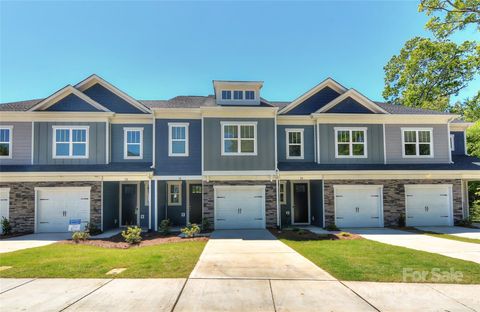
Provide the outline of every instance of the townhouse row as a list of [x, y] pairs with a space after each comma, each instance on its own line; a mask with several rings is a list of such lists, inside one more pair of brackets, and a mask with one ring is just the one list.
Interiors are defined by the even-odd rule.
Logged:
[[480, 178], [479, 160], [466, 155], [465, 131], [470, 125], [452, 114], [411, 108], [372, 101], [354, 89], [348, 89], [329, 78], [291, 102], [273, 102], [261, 97], [262, 81], [213, 81], [214, 94], [207, 96], [180, 96], [167, 100], [136, 100], [98, 76], [93, 75], [73, 86], [68, 85], [46, 98], [0, 105], [0, 215], [9, 219], [16, 232], [65, 232], [70, 223], [79, 220], [104, 230], [130, 225], [156, 230], [162, 219], [170, 219], [173, 225], [181, 226], [206, 220], [216, 229], [258, 228], [311, 224], [323, 227], [334, 224], [340, 227], [379, 227], [396, 225], [404, 217], [408, 225], [452, 225], [468, 215], [467, 181]]

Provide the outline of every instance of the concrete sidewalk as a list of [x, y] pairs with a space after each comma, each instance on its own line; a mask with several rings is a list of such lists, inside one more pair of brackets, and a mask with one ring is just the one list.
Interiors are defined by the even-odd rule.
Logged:
[[422, 284], [326, 281], [314, 280], [202, 279], [137, 279], [0, 279], [0, 306], [2, 311], [93, 311], [273, 311], [463, 311], [480, 311], [480, 285]]
[[480, 263], [480, 244], [462, 242], [453, 240], [434, 237], [428, 235], [420, 234], [387, 228], [368, 228], [364, 229], [360, 228], [353, 228], [349, 229], [343, 229], [343, 230], [358, 234], [367, 239], [387, 244], [404, 247], [412, 249], [435, 253], [450, 257], [473, 262]]
[[480, 229], [474, 228], [468, 228], [456, 226], [452, 226], [454, 227], [416, 227], [419, 229], [423, 231], [433, 232], [437, 233], [454, 235], [455, 236], [474, 239], [480, 239]]

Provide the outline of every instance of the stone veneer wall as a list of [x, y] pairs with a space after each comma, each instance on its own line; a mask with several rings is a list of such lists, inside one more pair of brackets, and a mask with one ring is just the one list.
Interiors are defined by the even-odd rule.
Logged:
[[266, 201], [265, 205], [266, 219], [266, 223], [267, 227], [277, 227], [277, 217], [276, 194], [276, 181], [269, 182], [271, 181], [211, 181], [207, 182], [203, 181], [203, 217], [208, 218], [213, 228], [214, 226], [214, 185], [266, 185]]
[[34, 232], [35, 222], [35, 187], [80, 187], [91, 186], [90, 200], [90, 223], [100, 228], [101, 224], [101, 182], [83, 182], [26, 182], [0, 183], [0, 188], [10, 188], [9, 199], [9, 218], [13, 232], [24, 232], [22, 233]]
[[383, 185], [384, 215], [384, 226], [397, 226], [399, 217], [401, 213], [405, 213], [405, 193], [404, 184], [452, 184], [453, 204], [453, 209], [454, 223], [463, 219], [462, 204], [461, 180], [324, 180], [324, 192], [325, 224], [326, 226], [334, 224], [335, 220], [334, 211], [334, 185], [353, 185], [358, 184], [379, 185]]

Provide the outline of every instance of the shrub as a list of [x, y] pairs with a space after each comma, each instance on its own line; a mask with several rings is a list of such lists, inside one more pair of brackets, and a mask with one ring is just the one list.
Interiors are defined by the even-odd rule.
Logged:
[[92, 223], [87, 223], [85, 229], [89, 234], [94, 236], [102, 233], [101, 229], [100, 229], [94, 225], [90, 224]]
[[125, 240], [127, 243], [132, 244], [136, 244], [140, 243], [142, 239], [141, 234], [141, 228], [137, 226], [133, 226], [135, 227], [128, 227], [126, 231], [122, 231], [121, 235]]
[[186, 236], [184, 237], [190, 238], [194, 237], [196, 234], [200, 233], [200, 227], [196, 224], [188, 224], [186, 227], [181, 229], [181, 232]]
[[469, 218], [466, 218], [462, 220], [456, 222], [456, 225], [459, 226], [469, 227], [472, 226], [473, 221], [471, 217], [467, 217]]
[[350, 233], [346, 232], [343, 232], [339, 233], [340, 236], [345, 237], [349, 237], [352, 235]]
[[206, 217], [205, 216], [202, 220], [202, 231], [209, 231], [211, 228], [211, 224], [208, 218]]
[[327, 226], [326, 227], [325, 229], [329, 231], [338, 231], [340, 230], [335, 224], [331, 224]]
[[3, 217], [2, 217], [1, 221], [0, 221], [2, 229], [2, 233], [3, 235], [7, 235], [11, 234], [12, 230], [12, 228], [10, 222], [7, 218]]
[[170, 231], [170, 226], [171, 224], [169, 219], [165, 219], [160, 222], [159, 231], [159, 233], [163, 235], [168, 235]]
[[406, 222], [405, 215], [404, 213], [401, 213], [398, 219], [398, 226], [400, 227], [404, 227], [406, 226]]
[[90, 237], [90, 235], [88, 231], [77, 231], [72, 234], [72, 240], [76, 242], [74, 243], [78, 243], [80, 241], [85, 241], [89, 239]]

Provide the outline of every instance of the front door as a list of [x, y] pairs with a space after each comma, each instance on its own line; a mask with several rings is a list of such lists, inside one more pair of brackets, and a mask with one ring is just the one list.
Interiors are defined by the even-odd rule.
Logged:
[[121, 199], [122, 197], [121, 214], [121, 226], [137, 225], [137, 184], [122, 184], [121, 188], [122, 192]]
[[309, 223], [308, 202], [308, 183], [293, 183], [293, 223], [296, 224]]
[[201, 224], [202, 220], [202, 185], [200, 184], [190, 184], [189, 187], [189, 221], [190, 223]]

